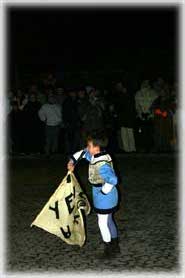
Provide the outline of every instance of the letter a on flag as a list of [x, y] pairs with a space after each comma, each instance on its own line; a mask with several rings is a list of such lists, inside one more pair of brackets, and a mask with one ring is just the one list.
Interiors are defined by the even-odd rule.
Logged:
[[86, 196], [82, 190], [76, 178], [73, 173], [69, 171], [60, 184], [54, 193], [33, 222], [32, 222], [31, 226], [35, 225], [36, 226], [45, 230], [59, 237], [67, 243], [72, 245], [76, 245], [83, 246], [86, 236], [84, 225], [82, 209], [85, 213], [85, 215], [89, 215], [91, 208], [89, 202]]

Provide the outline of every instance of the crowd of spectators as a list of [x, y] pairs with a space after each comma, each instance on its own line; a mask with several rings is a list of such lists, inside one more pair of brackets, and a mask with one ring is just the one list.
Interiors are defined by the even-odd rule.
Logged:
[[177, 84], [170, 84], [159, 77], [155, 81], [148, 80], [144, 80], [141, 84], [139, 89], [132, 93], [128, 88], [128, 84], [120, 79], [112, 83], [112, 86], [108, 89], [99, 89], [94, 86], [84, 86], [73, 88], [65, 88], [64, 84], [58, 84], [55, 78], [50, 74], [41, 88], [36, 84], [31, 84], [28, 89], [17, 89], [9, 91], [7, 95], [7, 102], [8, 152], [11, 154], [20, 154], [24, 155], [37, 154], [44, 154], [48, 156], [55, 153], [61, 153], [70, 154], [85, 146], [86, 137], [92, 132], [102, 130], [106, 132], [108, 139], [108, 150], [115, 153], [154, 152], [172, 152], [177, 150]]

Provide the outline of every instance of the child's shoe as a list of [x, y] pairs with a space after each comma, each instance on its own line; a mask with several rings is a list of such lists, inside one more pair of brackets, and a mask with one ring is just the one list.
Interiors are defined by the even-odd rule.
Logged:
[[119, 254], [120, 253], [120, 249], [119, 242], [118, 238], [111, 238], [111, 245], [112, 253], [115, 254]]
[[104, 242], [104, 248], [103, 252], [97, 255], [97, 259], [99, 260], [110, 259], [112, 254], [112, 246], [111, 242]]

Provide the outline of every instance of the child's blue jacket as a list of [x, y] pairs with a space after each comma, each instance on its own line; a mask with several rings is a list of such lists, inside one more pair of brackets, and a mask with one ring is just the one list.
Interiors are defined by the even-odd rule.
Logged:
[[[71, 158], [75, 164], [80, 160], [78, 159], [84, 158], [89, 161], [89, 181], [92, 186], [92, 190], [93, 202], [94, 210], [98, 213], [105, 214], [110, 213], [116, 210], [118, 205], [118, 191], [116, 186], [118, 181], [118, 179], [113, 168], [112, 160], [109, 154], [104, 151], [97, 154], [98, 155], [91, 156], [89, 152], [85, 149], [78, 152], [74, 154]], [[104, 191], [104, 187], [110, 188], [108, 193]]]

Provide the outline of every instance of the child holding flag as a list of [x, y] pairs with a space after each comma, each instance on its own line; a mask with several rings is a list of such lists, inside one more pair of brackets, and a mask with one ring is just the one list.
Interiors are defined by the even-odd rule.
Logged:
[[120, 252], [120, 249], [118, 241], [118, 233], [117, 228], [113, 219], [113, 214], [118, 208], [118, 191], [116, 187], [118, 179], [113, 168], [112, 160], [109, 154], [104, 149], [107, 144], [107, 140], [104, 135], [95, 133], [87, 138], [87, 148], [83, 150], [76, 152], [70, 159], [67, 166], [68, 170], [73, 171], [76, 164], [80, 159], [84, 158], [89, 161], [89, 177], [88, 179], [92, 188], [93, 201], [93, 205], [94, 209], [97, 214], [98, 218], [98, 224], [104, 245], [104, 249], [103, 253], [98, 256], [99, 259], [105, 259], [114, 256]]

